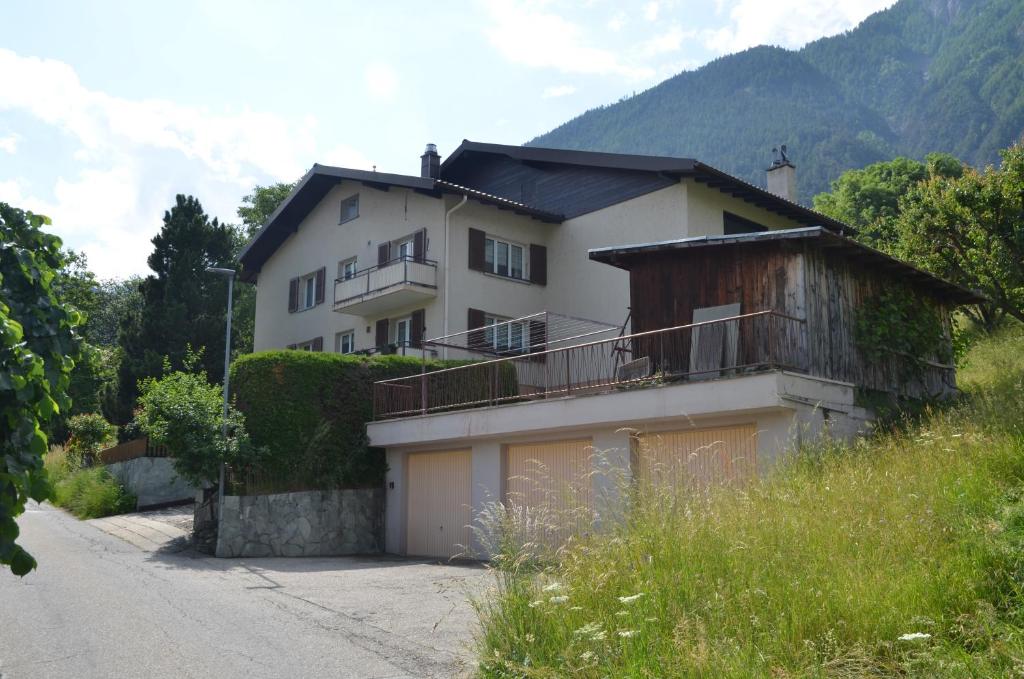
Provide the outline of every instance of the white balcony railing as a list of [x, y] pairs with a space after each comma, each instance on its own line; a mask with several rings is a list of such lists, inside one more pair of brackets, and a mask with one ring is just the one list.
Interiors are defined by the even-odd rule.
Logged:
[[334, 305], [336, 310], [347, 309], [395, 293], [412, 288], [431, 296], [436, 294], [437, 276], [437, 266], [435, 261], [405, 256], [380, 265], [371, 267], [357, 272], [349, 278], [340, 278], [335, 281], [335, 300]]

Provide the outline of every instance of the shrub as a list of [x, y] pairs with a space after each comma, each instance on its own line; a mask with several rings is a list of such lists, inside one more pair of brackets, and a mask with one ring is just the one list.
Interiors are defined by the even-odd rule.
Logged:
[[81, 519], [95, 518], [133, 511], [136, 505], [136, 496], [126, 492], [119, 482], [102, 466], [82, 468], [79, 464], [80, 458], [61, 446], [53, 446], [44, 458], [44, 466], [49, 481], [55, 489], [52, 499], [54, 504], [70, 511]]
[[105, 420], [103, 416], [97, 413], [78, 414], [68, 420], [68, 427], [70, 435], [67, 445], [67, 453], [76, 457], [86, 466], [91, 465], [100, 451], [116, 442], [116, 427]]
[[[381, 451], [369, 449], [365, 428], [373, 413], [373, 385], [374, 381], [419, 374], [422, 368], [421, 359], [393, 355], [371, 357], [296, 351], [266, 351], [240, 357], [232, 364], [231, 381], [239, 409], [244, 413], [254, 445], [267, 449], [262, 468], [265, 474], [314, 487], [353, 487], [382, 484], [386, 465]], [[428, 371], [467, 363], [427, 361]]]
[[228, 424], [229, 437], [226, 441], [223, 432], [223, 411], [222, 390], [220, 386], [210, 384], [203, 373], [173, 371], [158, 379], [152, 377], [142, 381], [135, 421], [140, 431], [147, 435], [154, 444], [166, 446], [178, 474], [183, 478], [197, 485], [217, 479], [221, 462], [244, 464], [254, 458], [256, 453], [250, 445], [241, 414], [233, 408], [229, 409]]

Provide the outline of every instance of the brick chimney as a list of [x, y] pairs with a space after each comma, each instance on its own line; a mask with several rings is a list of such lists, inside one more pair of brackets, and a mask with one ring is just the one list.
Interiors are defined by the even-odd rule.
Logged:
[[437, 150], [436, 145], [432, 143], [427, 143], [424, 154], [421, 157], [421, 177], [426, 178], [432, 178], [437, 179], [440, 175], [440, 166], [441, 160]]
[[779, 148], [773, 148], [774, 159], [771, 165], [767, 170], [767, 188], [769, 192], [793, 202], [797, 202], [796, 171], [795, 165], [788, 159], [787, 146], [783, 145]]

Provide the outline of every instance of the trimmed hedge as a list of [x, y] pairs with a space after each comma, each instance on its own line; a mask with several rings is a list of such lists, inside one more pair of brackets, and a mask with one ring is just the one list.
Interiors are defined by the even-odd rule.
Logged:
[[[421, 373], [421, 359], [399, 356], [358, 356], [287, 350], [273, 350], [241, 356], [231, 366], [231, 380], [237, 406], [246, 416], [246, 427], [254, 445], [267, 449], [260, 471], [265, 476], [289, 483], [321, 488], [375, 486], [382, 484], [386, 467], [383, 452], [368, 446], [365, 424], [372, 419], [372, 389], [375, 381]], [[451, 366], [455, 362], [428, 361], [428, 371]]]

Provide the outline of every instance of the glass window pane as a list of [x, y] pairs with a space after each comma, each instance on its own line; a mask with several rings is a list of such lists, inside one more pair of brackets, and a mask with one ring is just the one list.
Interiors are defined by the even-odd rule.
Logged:
[[485, 268], [487, 271], [494, 272], [495, 268], [494, 263], [494, 247], [495, 243], [493, 239], [485, 239]]
[[513, 245], [511, 248], [511, 268], [510, 275], [515, 278], [523, 278], [523, 247]]
[[523, 325], [519, 323], [510, 324], [510, 340], [509, 345], [510, 349], [516, 350], [518, 351], [523, 349]]
[[308, 308], [313, 306], [315, 297], [315, 280], [313, 277], [306, 279], [305, 292], [305, 306]]
[[509, 260], [509, 244], [500, 241], [496, 242], [495, 252], [496, 266], [495, 273], [506, 276], [509, 275], [508, 258]]

